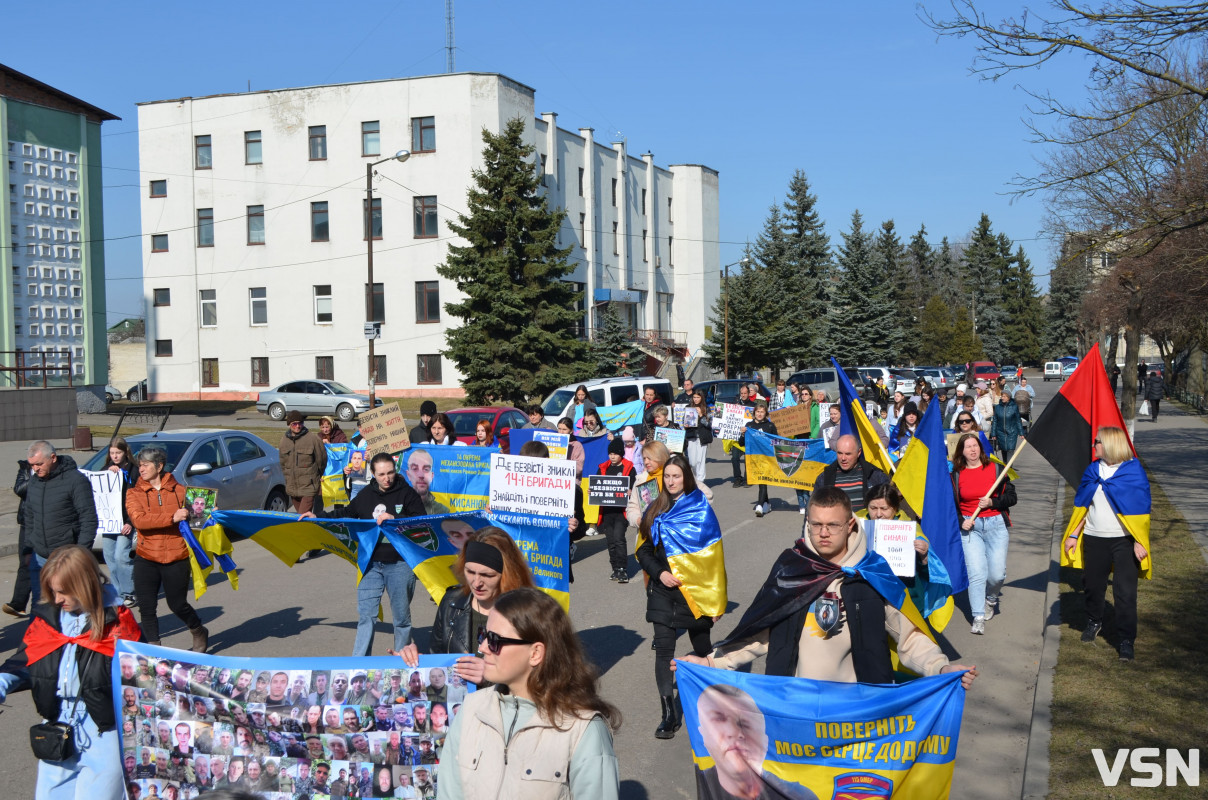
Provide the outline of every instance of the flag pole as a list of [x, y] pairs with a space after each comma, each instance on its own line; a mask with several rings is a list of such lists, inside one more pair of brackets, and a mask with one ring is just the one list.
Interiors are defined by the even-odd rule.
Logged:
[[[995, 481], [985, 495], [983, 499], [989, 499], [1000, 485], [1004, 479], [1006, 479], [1011, 468], [1016, 459], [1028, 444], [1027, 439], [1021, 437], [1022, 443], [1014, 452], [1011, 458], [1006, 464], [1003, 470], [998, 476]], [[966, 520], [976, 520], [982, 511], [979, 507], [971, 517], [966, 517]]]

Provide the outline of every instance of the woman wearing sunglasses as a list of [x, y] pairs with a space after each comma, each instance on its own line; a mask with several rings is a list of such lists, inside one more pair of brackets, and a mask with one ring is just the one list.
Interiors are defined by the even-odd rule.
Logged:
[[982, 449], [988, 454], [993, 453], [993, 447], [991, 443], [981, 431], [975, 418], [970, 412], [962, 411], [955, 418], [954, 426], [956, 434], [977, 433]]
[[[480, 634], [486, 627], [487, 617], [500, 595], [513, 589], [534, 586], [533, 580], [524, 558], [512, 538], [504, 530], [491, 526], [477, 531], [466, 543], [453, 567], [453, 572], [460, 584], [447, 590], [440, 601], [430, 635], [430, 648], [433, 653], [475, 653]], [[483, 687], [483, 659], [468, 655], [460, 658], [453, 669], [466, 682]], [[411, 669], [418, 666], [419, 651], [413, 642], [397, 652]]]
[[568, 617], [557, 601], [535, 588], [520, 588], [499, 596], [490, 612], [479, 649], [485, 666], [485, 678], [495, 686], [469, 694], [449, 728], [444, 747], [448, 768], [442, 766], [440, 789], [441, 800], [455, 800], [480, 794], [585, 800], [615, 800], [619, 792], [618, 766], [611, 735], [621, 725], [620, 711], [599, 696], [597, 670], [586, 657]]

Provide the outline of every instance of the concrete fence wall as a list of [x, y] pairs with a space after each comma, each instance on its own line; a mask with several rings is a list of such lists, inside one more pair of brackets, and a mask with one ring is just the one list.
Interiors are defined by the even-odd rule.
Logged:
[[0, 441], [31, 441], [37, 439], [54, 439], [71, 438], [77, 423], [77, 388], [63, 388], [4, 390], [0, 391]]

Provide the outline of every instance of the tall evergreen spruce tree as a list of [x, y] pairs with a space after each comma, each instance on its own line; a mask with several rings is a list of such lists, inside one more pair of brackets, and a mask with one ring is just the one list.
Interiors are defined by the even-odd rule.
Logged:
[[939, 295], [933, 295], [928, 301], [922, 313], [918, 341], [918, 356], [924, 363], [937, 364], [947, 361], [953, 335], [953, 316], [950, 308]]
[[971, 316], [968, 308], [964, 306], [957, 306], [953, 314], [952, 332], [945, 361], [952, 363], [965, 363], [983, 358], [986, 354], [983, 345], [978, 335], [974, 330]]
[[1064, 355], [1079, 355], [1080, 316], [1084, 296], [1090, 284], [1090, 276], [1082, 258], [1076, 255], [1070, 258], [1059, 259], [1052, 269], [1050, 280], [1050, 290], [1047, 307], [1047, 323], [1043, 345], [1046, 359], [1058, 358]]
[[925, 304], [932, 297], [940, 293], [935, 274], [936, 262], [936, 252], [928, 242], [926, 226], [921, 224], [919, 229], [911, 238], [906, 247], [906, 257], [910, 263], [910, 268], [917, 281], [917, 298]]
[[[762, 325], [752, 324], [751, 320], [760, 320], [773, 300], [777, 290], [761, 267], [749, 266], [731, 273], [723, 285], [721, 294], [713, 307], [711, 317], [712, 337], [701, 345], [710, 367], [715, 370], [722, 370], [726, 361], [726, 331], [728, 327], [729, 378], [741, 371], [748, 371], [766, 365], [766, 354], [772, 346], [772, 333]], [[752, 250], [749, 245], [743, 254], [753, 262]], [[726, 312], [728, 296], [728, 317]]]
[[829, 295], [833, 265], [829, 239], [824, 229], [824, 224], [816, 209], [817, 197], [811, 193], [808, 179], [803, 171], [796, 169], [790, 181], [784, 207], [784, 225], [788, 248], [787, 259], [793, 279], [782, 295], [778, 306], [780, 317], [791, 322], [785, 334], [784, 350], [789, 360], [797, 367], [823, 363], [829, 354], [826, 347]]
[[[789, 258], [789, 245], [782, 221], [779, 204], [772, 204], [762, 231], [755, 243], [752, 255], [756, 274], [764, 275], [776, 288], [771, 304], [757, 310], [757, 316], [743, 318], [743, 324], [761, 327], [766, 349], [759, 364], [771, 367], [778, 377], [780, 369], [784, 366], [796, 344], [796, 318], [787, 312], [791, 305], [786, 299], [799, 295], [798, 277]], [[760, 287], [751, 287], [754, 292]]]
[[[982, 344], [988, 357], [998, 363], [1007, 357], [1007, 347], [1003, 332], [1005, 313], [1002, 304], [1001, 283], [1005, 267], [1004, 259], [1000, 248], [1000, 239], [993, 233], [989, 216], [983, 213], [963, 255], [965, 270], [965, 285], [969, 292], [972, 316], [975, 332]], [[1008, 251], [1007, 259], [1013, 258]]]
[[933, 293], [939, 295], [952, 309], [968, 304], [968, 299], [961, 271], [960, 263], [953, 251], [947, 237], [944, 237], [935, 252], [932, 276]]
[[913, 360], [916, 356], [916, 338], [922, 302], [919, 296], [919, 283], [911, 262], [897, 234], [893, 219], [883, 222], [874, 243], [874, 249], [882, 271], [892, 312], [884, 321], [885, 351], [883, 358], [892, 363]]
[[597, 330], [591, 348], [591, 353], [594, 364], [594, 374], [598, 376], [628, 376], [634, 374], [630, 361], [634, 350], [631, 345], [628, 326], [613, 303], [608, 303], [600, 316]]
[[837, 261], [841, 270], [831, 306], [831, 317], [829, 321], [829, 352], [845, 366], [874, 364], [885, 359], [887, 350], [885, 321], [893, 311], [874, 249], [873, 235], [864, 229], [862, 216], [858, 210], [853, 212], [850, 231], [841, 234], [844, 243], [839, 247]]
[[1033, 364], [1041, 361], [1041, 337], [1044, 327], [1044, 315], [1038, 297], [1030, 263], [1021, 245], [1008, 269], [1008, 279], [1003, 286], [1004, 304], [1006, 311], [1004, 334], [1011, 359], [1019, 364]]
[[437, 267], [438, 274], [452, 281], [465, 298], [445, 305], [445, 310], [462, 324], [447, 331], [445, 354], [464, 376], [463, 387], [471, 402], [501, 401], [518, 405], [589, 374], [588, 345], [574, 334], [582, 315], [575, 307], [582, 297], [563, 279], [573, 272], [569, 248], [558, 248], [555, 238], [566, 212], [549, 208], [546, 197], [539, 192], [539, 178], [531, 160], [535, 149], [524, 143], [524, 120], [512, 119], [498, 135], [484, 130], [484, 168], [473, 172], [467, 198], [468, 214], [448, 223], [450, 230], [468, 242], [464, 245], [451, 245], [445, 262]]

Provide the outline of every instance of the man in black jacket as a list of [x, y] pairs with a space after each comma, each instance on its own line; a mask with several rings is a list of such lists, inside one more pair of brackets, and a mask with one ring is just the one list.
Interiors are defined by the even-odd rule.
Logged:
[[19, 529], [18, 548], [19, 565], [11, 601], [0, 607], [0, 611], [15, 617], [23, 616], [31, 593], [29, 574], [30, 549], [27, 543], [24, 518], [24, 506], [29, 482], [32, 475], [28, 462], [24, 460], [18, 460], [19, 470], [15, 480], [13, 490], [20, 500], [17, 517]]
[[1164, 378], [1155, 371], [1150, 371], [1148, 376], [1145, 380], [1143, 385], [1144, 389], [1143, 394], [1144, 399], [1148, 402], [1149, 406], [1151, 421], [1156, 423], [1158, 417], [1160, 401], [1165, 397]]
[[883, 471], [869, 463], [862, 457], [862, 449], [856, 436], [848, 434], [839, 437], [835, 444], [836, 462], [827, 466], [815, 481], [815, 490], [827, 487], [835, 487], [843, 491], [848, 496], [854, 511], [859, 511], [867, 507], [867, 497], [871, 488], [877, 485], [889, 482], [889, 478]]
[[420, 410], [420, 423], [414, 427], [409, 432], [409, 439], [412, 444], [423, 444], [429, 442], [431, 437], [429, 426], [438, 412], [436, 404], [430, 400], [426, 400], [421, 403]]
[[[353, 656], [371, 655], [374, 627], [384, 592], [389, 593], [394, 633], [394, 650], [399, 651], [411, 641], [411, 619], [410, 604], [416, 584], [415, 575], [393, 545], [383, 536], [379, 534], [369, 565], [357, 588], [358, 623]], [[388, 453], [378, 453], [371, 461], [370, 466], [374, 479], [351, 500], [344, 513], [350, 518], [375, 520], [379, 525], [386, 520], [425, 516], [424, 504], [419, 495], [404, 481], [399, 479], [393, 458]], [[304, 514], [301, 518], [313, 518], [315, 514]]]
[[36, 441], [28, 447], [27, 459], [32, 475], [27, 488], [25, 507], [26, 544], [32, 551], [29, 567], [32, 600], [35, 605], [40, 599], [40, 570], [53, 551], [64, 545], [79, 544], [89, 548], [97, 534], [98, 522], [90, 480], [79, 471], [72, 457], [57, 455], [54, 447], [48, 441]]

